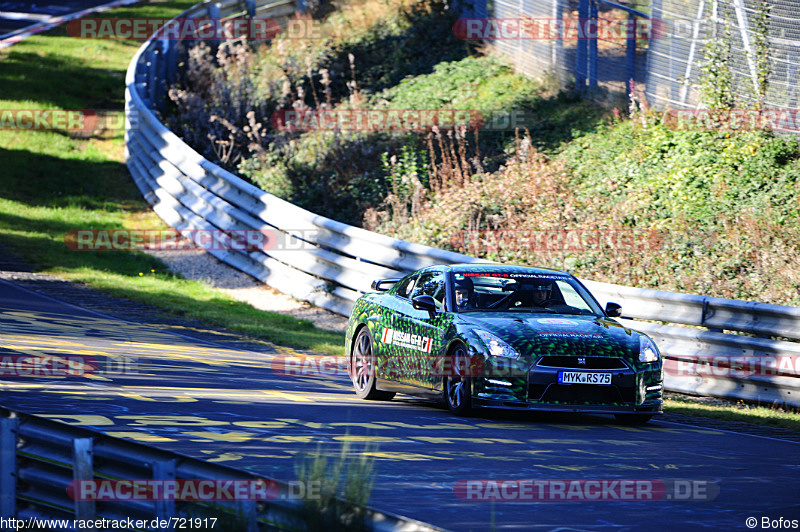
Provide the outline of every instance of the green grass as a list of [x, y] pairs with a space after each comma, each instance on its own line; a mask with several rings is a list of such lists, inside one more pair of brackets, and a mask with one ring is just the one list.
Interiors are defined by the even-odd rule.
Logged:
[[[134, 185], [123, 160], [123, 129], [106, 129], [87, 136], [61, 132], [0, 130], [0, 239], [12, 252], [34, 264], [37, 270], [85, 283], [104, 292], [157, 307], [169, 313], [202, 321], [289, 347], [334, 355], [342, 354], [343, 335], [315, 328], [311, 323], [284, 315], [260, 311], [205, 286], [173, 275], [160, 261], [140, 252], [80, 252], [67, 249], [63, 236], [72, 229], [166, 229], [165, 225], [154, 215]], [[28, 39], [0, 53], [0, 109], [87, 109], [108, 111], [120, 125], [124, 106], [124, 77], [128, 64], [141, 43], [135, 41], [74, 39], [67, 36], [64, 27]], [[103, 14], [112, 17], [172, 17], [197, 3], [193, 0], [141, 4]]]
[[796, 138], [778, 137], [762, 132], [741, 131], [734, 134], [725, 131], [677, 130], [655, 117], [644, 127], [639, 120], [629, 120], [608, 124], [570, 144], [561, 155], [570, 173], [573, 187], [584, 201], [600, 199], [613, 206], [634, 196], [639, 200], [626, 208], [629, 222], [641, 227], [655, 220], [666, 222], [676, 219], [684, 219], [695, 225], [716, 230], [721, 215], [731, 217], [746, 211], [771, 213], [776, 222], [795, 225], [800, 217], [797, 194], [800, 177], [800, 145]]
[[[337, 356], [341, 356], [343, 352], [343, 334], [320, 330], [305, 320], [299, 320], [287, 315], [266, 312], [255, 309], [249, 304], [233, 300], [228, 296], [201, 283], [179, 278], [155, 264], [156, 268], [141, 268], [138, 272], [122, 273], [102, 271], [92, 268], [78, 268], [67, 270], [56, 267], [53, 271], [66, 277], [82, 281], [113, 296], [124, 297], [164, 309], [175, 315], [212, 324], [257, 338], [262, 338], [279, 345]], [[131, 261], [130, 266], [146, 266], [147, 256], [140, 262]]]
[[770, 407], [748, 404], [742, 401], [734, 403], [722, 400], [700, 400], [678, 395], [668, 394], [664, 403], [664, 412], [704, 417], [728, 421], [743, 422], [758, 425], [782, 428], [800, 432], [800, 409]]
[[[491, 56], [472, 56], [456, 61], [439, 63], [430, 74], [408, 77], [398, 84], [377, 94], [372, 100], [376, 103], [387, 101], [391, 109], [464, 109], [477, 110], [488, 118], [501, 113], [520, 112], [520, 129], [527, 129], [531, 134], [537, 148], [549, 153], [554, 152], [563, 144], [584, 133], [595, 130], [608, 112], [588, 100], [584, 100], [564, 92], [553, 94], [544, 81], [535, 81], [516, 72]], [[484, 136], [488, 136], [501, 151], [515, 138], [515, 131], [495, 132], [486, 130], [479, 133]]]

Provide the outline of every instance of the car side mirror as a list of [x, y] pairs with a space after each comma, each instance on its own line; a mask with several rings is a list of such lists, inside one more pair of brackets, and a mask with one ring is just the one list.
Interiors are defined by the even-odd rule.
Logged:
[[612, 302], [607, 302], [605, 309], [606, 314], [610, 317], [619, 317], [622, 315], [621, 308], [622, 308], [620, 304]]
[[400, 279], [390, 278], [392, 279], [382, 279], [374, 280], [371, 285], [371, 289], [378, 291], [388, 291], [391, 287], [393, 285], [400, 281]]
[[432, 296], [428, 295], [420, 295], [412, 298], [412, 305], [414, 309], [426, 311], [429, 313], [429, 316], [432, 320], [435, 316], [436, 312], [436, 306], [435, 301]]

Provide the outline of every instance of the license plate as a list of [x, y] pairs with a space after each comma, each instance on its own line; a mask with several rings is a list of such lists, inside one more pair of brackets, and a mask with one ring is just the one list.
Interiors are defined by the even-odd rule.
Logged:
[[574, 372], [560, 371], [558, 374], [558, 382], [562, 384], [586, 384], [609, 385], [611, 384], [611, 373], [591, 372]]

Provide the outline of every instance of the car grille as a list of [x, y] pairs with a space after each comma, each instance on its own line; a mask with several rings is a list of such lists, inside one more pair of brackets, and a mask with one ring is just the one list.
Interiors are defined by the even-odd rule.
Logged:
[[529, 400], [535, 400], [539, 402], [565, 404], [585, 405], [592, 404], [606, 404], [635, 403], [635, 388], [629, 387], [585, 385], [573, 384], [569, 385], [551, 384], [529, 385]]
[[[543, 356], [538, 359], [537, 365], [543, 367], [548, 367], [572, 369], [627, 369], [628, 367], [622, 359], [614, 357], [600, 357], [588, 356], [584, 357], [572, 356]], [[579, 359], [585, 361], [585, 364], [579, 364]]]

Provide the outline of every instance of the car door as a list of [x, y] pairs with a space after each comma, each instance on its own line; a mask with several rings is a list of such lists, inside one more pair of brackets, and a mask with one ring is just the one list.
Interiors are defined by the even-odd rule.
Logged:
[[[398, 366], [397, 371], [398, 380], [405, 384], [433, 390], [437, 382], [441, 381], [440, 366], [441, 352], [444, 346], [444, 333], [449, 322], [448, 315], [445, 311], [446, 273], [438, 270], [421, 272], [409, 298], [402, 301], [395, 315], [394, 322], [396, 326], [393, 334], [392, 343], [399, 348], [397, 352], [402, 355], [396, 360]], [[421, 295], [430, 295], [436, 303], [437, 311], [432, 319], [427, 311], [413, 309], [413, 299]]]
[[406, 323], [400, 318], [402, 314], [408, 307], [411, 295], [415, 287], [418, 274], [415, 272], [402, 279], [390, 292], [390, 297], [385, 298], [382, 304], [381, 314], [378, 320], [378, 325], [374, 330], [376, 345], [376, 376], [383, 381], [399, 381], [399, 370], [406, 356], [406, 351], [400, 342], [394, 342], [396, 336], [399, 340], [402, 335], [395, 333], [402, 330]]

